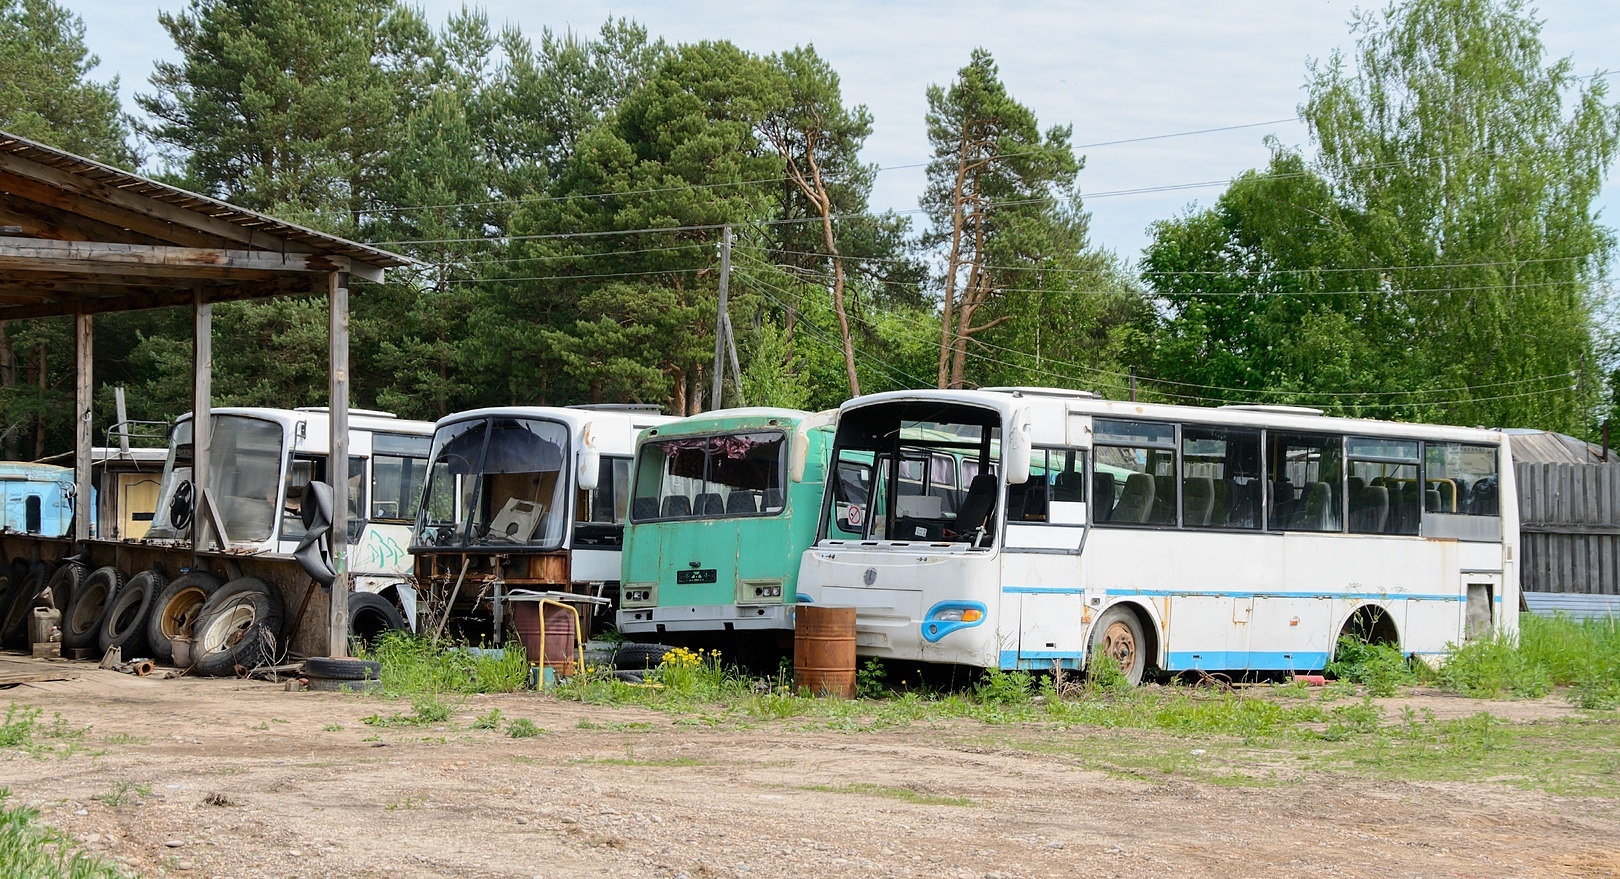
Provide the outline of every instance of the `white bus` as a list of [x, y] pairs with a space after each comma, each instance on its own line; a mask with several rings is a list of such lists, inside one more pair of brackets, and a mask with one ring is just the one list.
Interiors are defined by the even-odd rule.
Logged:
[[[440, 420], [433, 438], [428, 484], [419, 507], [409, 549], [415, 559], [416, 579], [436, 606], [460, 621], [461, 635], [503, 637], [503, 596], [512, 590], [559, 591], [616, 601], [620, 576], [620, 555], [629, 504], [631, 461], [639, 431], [675, 420], [652, 407], [629, 404], [567, 407], [497, 407], [452, 414]], [[488, 620], [494, 631], [482, 630]]]
[[[305, 485], [312, 481], [330, 482], [329, 410], [323, 407], [291, 409], [226, 407], [211, 409], [213, 424], [207, 485], [224, 532], [219, 536], [225, 551], [235, 554], [291, 554], [306, 532], [298, 511]], [[414, 626], [416, 599], [408, 550], [412, 518], [424, 483], [433, 423], [400, 419], [388, 413], [351, 408], [347, 473], [349, 532], [348, 564], [355, 591], [378, 593], [395, 605]], [[191, 481], [193, 420], [188, 413], [173, 426], [155, 513], [144, 540], [159, 544], [190, 539], [196, 506]]]
[[[828, 497], [817, 542], [804, 554], [798, 585], [800, 600], [856, 608], [859, 655], [1005, 669], [1081, 669], [1095, 650], [1113, 655], [1133, 683], [1150, 670], [1292, 672], [1321, 669], [1331, 660], [1339, 637], [1351, 633], [1433, 662], [1454, 642], [1517, 630], [1519, 530], [1508, 438], [1495, 431], [1327, 417], [1312, 409], [1272, 406], [1187, 407], [1109, 401], [1078, 391], [1009, 388], [974, 391], [902, 391], [855, 398], [840, 408], [833, 457], [839, 472], [868, 468], [873, 489], [869, 508], [850, 514]], [[917, 488], [901, 475], [942, 452], [977, 462], [977, 476], [954, 498]]]

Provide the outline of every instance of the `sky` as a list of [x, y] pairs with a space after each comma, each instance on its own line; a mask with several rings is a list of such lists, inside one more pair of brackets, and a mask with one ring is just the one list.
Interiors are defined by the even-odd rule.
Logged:
[[[723, 38], [762, 55], [809, 43], [840, 73], [845, 102], [866, 105], [876, 120], [862, 158], [881, 167], [871, 202], [875, 208], [915, 212], [929, 150], [924, 124], [927, 86], [949, 84], [977, 46], [992, 52], [1011, 95], [1034, 111], [1042, 126], [1072, 125], [1077, 152], [1086, 158], [1079, 180], [1092, 221], [1091, 242], [1134, 262], [1148, 240], [1148, 225], [1215, 202], [1229, 179], [1267, 163], [1266, 136], [1309, 151], [1307, 131], [1296, 119], [1310, 60], [1355, 49], [1350, 24], [1356, 9], [1381, 9], [1383, 4], [1337, 0], [1097, 0], [988, 3], [980, 0], [823, 0], [818, 2], [659, 0], [540, 2], [532, 0], [491, 0], [466, 4], [485, 9], [493, 25], [511, 23], [537, 39], [543, 28], [594, 34], [609, 17], [630, 17], [671, 43]], [[155, 60], [177, 58], [173, 43], [157, 21], [157, 10], [182, 11], [187, 0], [59, 0], [85, 20], [87, 45], [102, 61], [90, 76], [102, 82], [118, 75], [125, 105], [134, 111], [131, 95], [153, 91], [148, 81]], [[1620, 69], [1620, 18], [1610, 0], [1543, 0], [1536, 4], [1549, 59], [1569, 56], [1578, 75]], [[1612, 171], [1599, 206], [1606, 226], [1620, 227], [1620, 183]], [[459, 0], [415, 0], [435, 28], [464, 4]], [[1610, 79], [1611, 96], [1620, 94], [1620, 74]]]

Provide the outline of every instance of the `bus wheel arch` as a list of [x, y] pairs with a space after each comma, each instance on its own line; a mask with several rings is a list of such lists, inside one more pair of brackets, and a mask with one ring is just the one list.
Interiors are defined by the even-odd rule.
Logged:
[[1399, 630], [1391, 614], [1384, 608], [1376, 604], [1363, 604], [1355, 609], [1346, 619], [1341, 627], [1333, 645], [1333, 654], [1337, 654], [1337, 647], [1340, 639], [1350, 638], [1364, 644], [1387, 645], [1400, 649], [1401, 639]]
[[1116, 660], [1125, 679], [1133, 686], [1140, 684], [1150, 666], [1156, 665], [1153, 659], [1157, 654], [1154, 621], [1144, 607], [1131, 602], [1119, 602], [1104, 609], [1092, 626], [1087, 642], [1087, 662], [1100, 653], [1108, 654]]

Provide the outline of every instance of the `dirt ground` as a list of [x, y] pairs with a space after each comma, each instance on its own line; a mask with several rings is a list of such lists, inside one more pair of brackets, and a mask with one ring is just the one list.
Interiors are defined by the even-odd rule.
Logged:
[[[0, 705], [34, 706], [88, 731], [84, 749], [62, 760], [0, 751], [0, 786], [99, 853], [154, 877], [842, 877], [917, 876], [940, 877], [1620, 877], [1620, 810], [1613, 800], [1559, 797], [1492, 784], [1379, 783], [1320, 773], [1269, 788], [1183, 782], [1148, 783], [1083, 769], [1068, 758], [997, 745], [1005, 730], [967, 721], [858, 733], [803, 731], [789, 720], [748, 728], [708, 726], [654, 712], [586, 706], [531, 693], [471, 699], [439, 728], [377, 728], [363, 717], [410, 710], [406, 704], [342, 694], [291, 692], [271, 683], [135, 677], [76, 663], [77, 680], [22, 684], [0, 691]], [[528, 739], [470, 728], [473, 718], [498, 707], [508, 718], [527, 718], [546, 732]], [[1472, 714], [1479, 702], [1416, 698], [1442, 716]], [[1514, 706], [1521, 716], [1556, 716], [1569, 710], [1552, 700]], [[1016, 735], [1138, 736], [1131, 731], [1053, 730]], [[919, 803], [882, 793], [915, 790]], [[11, 656], [7, 670], [38, 661]]]

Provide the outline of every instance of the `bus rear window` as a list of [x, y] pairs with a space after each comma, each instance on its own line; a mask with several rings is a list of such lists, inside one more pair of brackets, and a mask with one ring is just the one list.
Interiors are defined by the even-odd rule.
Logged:
[[703, 437], [675, 438], [644, 443], [639, 454], [632, 505], [632, 520], [701, 518], [706, 519], [779, 514], [784, 507], [784, 465], [785, 435], [778, 431]]

